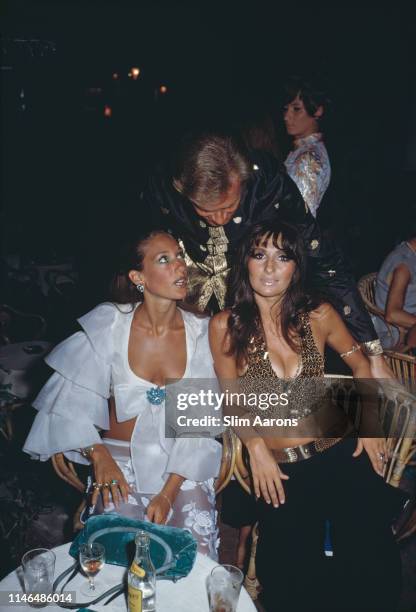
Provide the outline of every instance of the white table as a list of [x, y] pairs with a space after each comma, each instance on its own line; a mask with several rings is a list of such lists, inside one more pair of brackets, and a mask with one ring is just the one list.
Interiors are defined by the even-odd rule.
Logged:
[[[209, 612], [206, 588], [206, 579], [216, 563], [207, 557], [198, 553], [192, 571], [184, 578], [175, 583], [168, 581], [157, 581], [157, 612]], [[127, 570], [121, 567], [106, 564], [102, 571], [98, 575], [97, 579], [106, 583], [109, 588], [121, 582]], [[56, 559], [55, 578], [74, 561], [68, 553], [70, 544], [65, 544], [54, 549]], [[19, 568], [0, 581], [0, 591], [22, 591], [21, 567]], [[92, 606], [91, 610], [111, 612], [126, 612], [125, 596], [120, 595], [106, 607], [100, 604]], [[237, 608], [238, 612], [255, 612], [256, 609], [246, 590], [242, 588]], [[12, 606], [0, 605], [0, 612], [26, 612], [31, 609], [28, 605], [17, 605]], [[85, 576], [79, 574], [72, 580], [67, 589], [75, 590], [87, 580]], [[55, 605], [49, 605], [44, 611], [55, 612], [64, 610]], [[78, 598], [83, 596], [76, 595], [78, 601], [86, 600]]]

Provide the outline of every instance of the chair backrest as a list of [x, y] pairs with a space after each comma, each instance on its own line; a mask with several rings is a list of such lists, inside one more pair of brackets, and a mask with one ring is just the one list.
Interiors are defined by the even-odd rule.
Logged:
[[384, 320], [384, 313], [381, 309], [376, 306], [375, 299], [375, 286], [377, 274], [378, 273], [374, 272], [366, 275], [361, 278], [358, 282], [358, 289], [366, 307], [368, 311], [376, 316], [381, 316]]
[[389, 364], [395, 375], [409, 392], [416, 394], [416, 357], [397, 352], [390, 350], [385, 350], [385, 355]]
[[390, 334], [393, 327], [399, 332], [399, 339], [393, 348], [399, 348], [404, 346], [404, 339], [408, 330], [391, 322], [387, 323], [384, 311], [378, 307], [375, 302], [375, 290], [377, 274], [378, 273], [374, 272], [363, 276], [358, 282], [357, 286], [366, 308], [372, 316], [381, 318], [383, 322], [389, 330]]
[[57, 475], [63, 480], [72, 486], [81, 493], [85, 492], [85, 487], [84, 483], [80, 480], [73, 464], [71, 461], [67, 460], [63, 453], [57, 453], [51, 457], [52, 465]]

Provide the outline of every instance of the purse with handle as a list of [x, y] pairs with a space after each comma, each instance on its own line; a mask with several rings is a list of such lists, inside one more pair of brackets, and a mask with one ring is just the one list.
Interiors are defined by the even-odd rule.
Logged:
[[[69, 553], [76, 560], [73, 564], [58, 576], [53, 585], [53, 591], [62, 593], [64, 589], [79, 571], [79, 563], [78, 559], [80, 545], [97, 541], [105, 546], [106, 552], [106, 563], [125, 567], [129, 567], [134, 556], [135, 547], [134, 541], [137, 531], [144, 530], [148, 533], [150, 540], [150, 552], [153, 563], [156, 569], [156, 576], [158, 580], [162, 579], [175, 581], [187, 575], [192, 569], [196, 556], [197, 544], [191, 533], [183, 529], [136, 520], [110, 513], [89, 518], [84, 528], [72, 542]], [[71, 609], [87, 608], [109, 597], [106, 605], [125, 590], [125, 586], [123, 582], [108, 590], [92, 601], [84, 602], [61, 602], [59, 607]]]

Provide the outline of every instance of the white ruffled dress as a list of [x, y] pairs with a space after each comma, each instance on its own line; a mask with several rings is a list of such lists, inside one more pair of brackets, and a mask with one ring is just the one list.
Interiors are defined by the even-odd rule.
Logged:
[[[214, 479], [219, 473], [222, 451], [221, 446], [215, 439], [207, 437], [181, 438], [165, 438], [165, 403], [155, 404], [150, 402], [147, 394], [155, 385], [139, 377], [131, 370], [128, 360], [128, 347], [131, 325], [135, 309], [130, 306], [102, 303], [78, 320], [83, 330], [78, 332], [57, 346], [45, 360], [55, 371], [33, 403], [38, 412], [23, 449], [36, 459], [47, 460], [55, 453], [63, 452], [68, 459], [79, 463], [88, 464], [79, 452], [80, 448], [104, 442], [134, 489], [128, 504], [121, 504], [120, 513], [141, 518], [141, 512], [153, 495], [160, 491], [171, 472], [186, 478], [176, 499], [169, 520], [169, 524], [189, 529], [197, 539], [199, 551], [216, 558], [217, 542]], [[185, 327], [187, 358], [184, 378], [215, 379], [208, 339], [208, 320], [181, 310]], [[100, 430], [109, 430], [109, 413], [108, 400], [112, 394], [115, 399], [117, 421], [121, 422], [137, 417], [130, 444], [117, 440], [101, 439]]]

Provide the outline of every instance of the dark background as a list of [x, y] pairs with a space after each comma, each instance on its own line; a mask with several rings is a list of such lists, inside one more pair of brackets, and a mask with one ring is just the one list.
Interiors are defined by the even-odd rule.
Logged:
[[[1, 125], [0, 299], [23, 311], [42, 314], [47, 322], [46, 340], [56, 343], [73, 331], [76, 318], [105, 298], [109, 274], [119, 246], [140, 222], [139, 193], [153, 163], [170, 150], [180, 134], [189, 127], [221, 123], [233, 127], [269, 109], [277, 125], [282, 156], [287, 143], [282, 137], [280, 90], [285, 78], [292, 73], [317, 72], [326, 77], [333, 108], [327, 122], [326, 137], [333, 173], [326, 203], [336, 219], [335, 234], [351, 263], [357, 277], [377, 269], [382, 260], [398, 241], [416, 233], [416, 66], [415, 57], [416, 23], [412, 2], [393, 2], [386, 9], [375, 3], [333, 2], [215, 2], [143, 1], [82, 2], [11, 0], [1, 2], [2, 59], [1, 82]], [[79, 502], [66, 485], [59, 486], [48, 463], [33, 462], [20, 451], [35, 412], [26, 405], [14, 412], [15, 437], [12, 443], [0, 435], [0, 538], [0, 576], [18, 565], [23, 551], [40, 544], [51, 547], [62, 541], [61, 527]], [[30, 272], [36, 264], [60, 262], [71, 256], [79, 281], [66, 292], [43, 294]], [[13, 255], [19, 256], [20, 269], [11, 273], [4, 262]], [[407, 561], [406, 583], [412, 584], [415, 563]], [[126, 76], [133, 65], [142, 69], [136, 82]], [[155, 94], [162, 84], [169, 88], [166, 95]], [[105, 104], [112, 108], [111, 119], [104, 116]], [[68, 514], [58, 514], [63, 503]], [[412, 545], [406, 554], [414, 557]]]
[[[326, 133], [333, 172], [330, 198], [342, 229], [340, 238], [357, 275], [374, 270], [399, 239], [406, 237], [412, 212], [416, 166], [416, 69], [414, 45], [416, 29], [411, 2], [396, 2], [386, 8], [349, 2], [328, 3], [232, 2], [45, 2], [16, 0], [3, 5], [2, 136], [2, 254], [19, 253], [28, 258], [49, 259], [75, 255], [85, 291], [82, 307], [93, 306], [104, 294], [104, 282], [116, 249], [138, 218], [138, 195], [151, 164], [169, 150], [181, 132], [191, 126], [220, 122], [231, 126], [268, 108], [279, 125], [280, 117], [279, 90], [287, 74], [315, 71], [326, 77], [333, 106]], [[139, 66], [142, 72], [136, 82], [126, 76], [132, 66]], [[168, 87], [167, 95], [154, 94], [163, 83]], [[103, 116], [106, 103], [113, 109], [111, 119]], [[40, 42], [16, 42], [37, 38]]]

